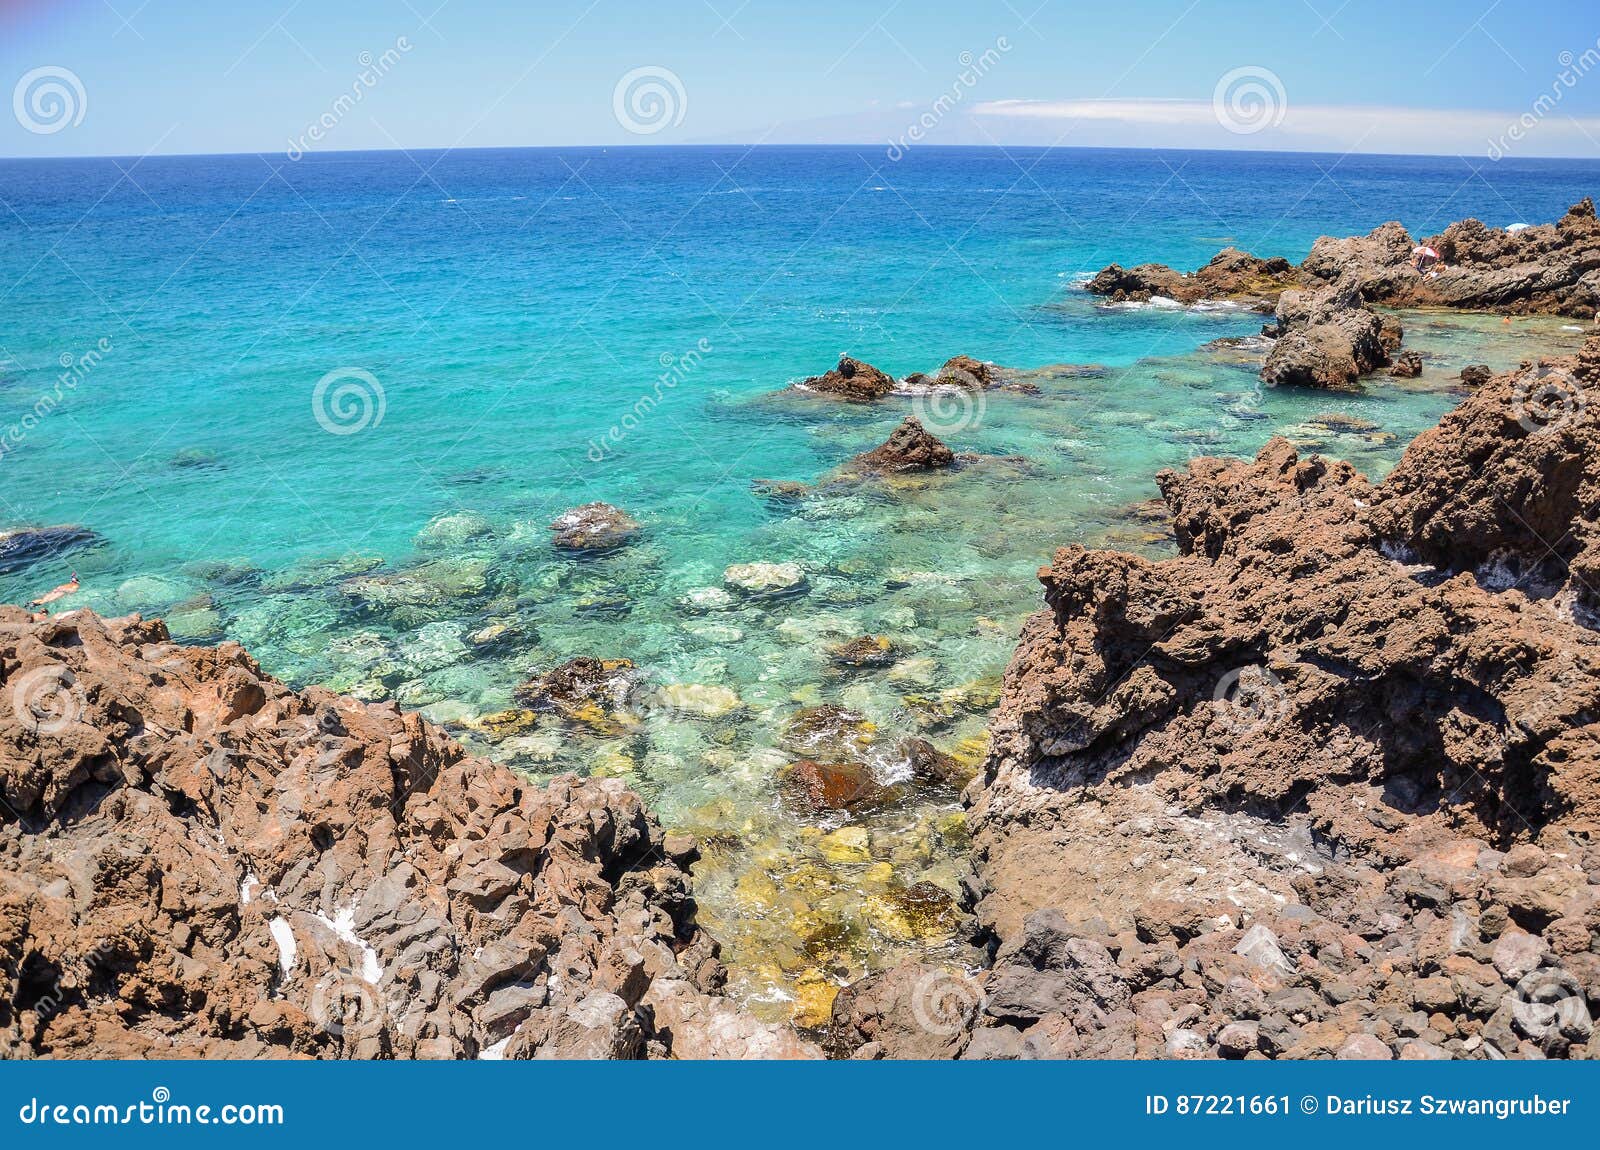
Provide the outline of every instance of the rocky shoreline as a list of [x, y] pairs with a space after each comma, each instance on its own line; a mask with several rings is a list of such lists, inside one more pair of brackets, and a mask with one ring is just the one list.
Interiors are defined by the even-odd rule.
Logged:
[[[830, 1043], [835, 1055], [862, 1057], [1582, 1058], [1600, 1056], [1600, 757], [1600, 636], [1594, 634], [1588, 544], [1600, 506], [1600, 433], [1581, 396], [1600, 382], [1600, 336], [1578, 357], [1533, 363], [1490, 381], [1411, 449], [1383, 484], [1274, 439], [1253, 462], [1200, 459], [1159, 479], [1181, 553], [1163, 562], [1071, 546], [1040, 572], [1048, 607], [1029, 620], [1006, 678], [987, 763], [965, 794], [974, 846], [967, 894], [991, 963], [976, 973], [908, 963], [848, 989], [836, 1002]], [[1530, 397], [1559, 388], [1569, 401], [1531, 415]]]
[[[724, 996], [718, 945], [697, 922], [689, 872], [705, 842], [665, 831], [619, 778], [563, 776], [543, 787], [465, 751], [429, 721], [396, 705], [277, 683], [239, 646], [183, 647], [160, 621], [0, 608], [0, 812], [0, 1057], [963, 1057], [1595, 1057], [1600, 999], [1600, 641], [1592, 631], [1600, 602], [1600, 439], [1585, 394], [1600, 383], [1600, 338], [1578, 355], [1473, 378], [1471, 396], [1379, 483], [1276, 438], [1251, 463], [1202, 458], [1158, 478], [1165, 504], [1140, 520], [1170, 530], [1179, 554], [1166, 561], [1069, 546], [1040, 574], [1047, 606], [1027, 620], [1002, 688], [904, 694], [905, 707], [939, 722], [994, 707], [989, 743], [950, 754], [925, 738], [881, 741], [865, 716], [827, 701], [790, 714], [773, 780], [779, 805], [808, 828], [825, 863], [877, 873], [870, 928], [913, 940], [973, 936], [973, 965], [906, 962], [833, 991], [844, 930], [813, 913], [793, 1028], [757, 1021]], [[1378, 368], [1415, 375], [1397, 323], [1372, 306], [1425, 303], [1579, 314], [1600, 296], [1600, 229], [1586, 200], [1557, 225], [1496, 234], [1469, 220], [1432, 240], [1455, 266], [1419, 287], [1404, 229], [1318, 243], [1300, 266], [1229, 250], [1188, 277], [1163, 267], [1107, 268], [1089, 287], [1110, 299], [1228, 300], [1275, 312], [1262, 377], [1274, 385], [1349, 390]], [[616, 739], [652, 716], [713, 727], [748, 704], [726, 686], [674, 682], [650, 691], [631, 659], [580, 656], [541, 670], [466, 729], [496, 739], [534, 730]], [[971, 867], [962, 891], [908, 878], [872, 852], [862, 813], [889, 811], [919, 789], [951, 798], [963, 784]], [[936, 392], [1039, 391], [1007, 370], [963, 355], [903, 382], [852, 358], [790, 389], [852, 404]], [[911, 416], [881, 446], [850, 458], [818, 486], [868, 491], [934, 482], [986, 458], [955, 451]], [[777, 606], [808, 593], [811, 576], [795, 562], [745, 562], [686, 599], [691, 614]], [[551, 547], [579, 564], [648, 547], [648, 528], [625, 510], [595, 501], [551, 521]], [[903, 674], [916, 660], [888, 630], [816, 640], [834, 678]], [[422, 584], [413, 572], [339, 571], [340, 593], [431, 620], [441, 592]], [[0, 536], [0, 560], [22, 564], [96, 539], [75, 526]], [[464, 636], [473, 653], [516, 647], [518, 616], [508, 609]], [[755, 913], [780, 897], [771, 880], [740, 885]], [[438, 527], [441, 538], [489, 530], [460, 515]], [[789, 482], [765, 493], [798, 502], [817, 489]], [[786, 877], [838, 893], [805, 867]], [[387, 688], [362, 680], [351, 693], [385, 699]]]
[[0, 712], [0, 956], [0, 1057], [218, 1057], [495, 1058], [810, 1057], [815, 1051], [789, 1031], [749, 1019], [717, 993], [724, 977], [716, 943], [695, 925], [686, 869], [694, 841], [667, 835], [620, 780], [565, 777], [541, 789], [463, 750], [419, 716], [314, 689], [295, 693], [266, 675], [237, 644], [202, 649], [172, 644], [161, 622], [71, 612], [52, 618], [0, 607], [0, 687], [9, 703]]

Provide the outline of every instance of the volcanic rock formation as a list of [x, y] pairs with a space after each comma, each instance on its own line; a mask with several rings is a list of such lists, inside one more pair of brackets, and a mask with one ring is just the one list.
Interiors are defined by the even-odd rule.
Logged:
[[723, 976], [715, 942], [695, 926], [682, 842], [674, 848], [636, 796], [614, 780], [563, 778], [539, 788], [463, 750], [416, 715], [314, 689], [296, 693], [267, 676], [236, 644], [201, 650], [173, 645], [160, 621], [104, 620], [85, 610], [48, 618], [0, 607], [0, 1057], [780, 1057], [812, 1054], [792, 1033], [753, 1022], [715, 994]]
[[874, 976], [840, 995], [833, 1019], [833, 1053], [869, 1057], [938, 1052], [963, 1057], [1598, 1057], [1600, 1042], [1600, 637], [1587, 625], [1600, 468], [1595, 414], [1578, 402], [1544, 407], [1542, 422], [1519, 419], [1529, 396], [1560, 377], [1577, 397], [1600, 382], [1600, 337], [1578, 357], [1531, 365], [1482, 385], [1380, 484], [1275, 438], [1253, 462], [1202, 459], [1159, 478], [1180, 551], [1166, 562], [1067, 546], [1041, 574], [1047, 606], [1028, 621], [1008, 672], [984, 771], [965, 792], [974, 849], [968, 894], [992, 963], [978, 973], [911, 964]]

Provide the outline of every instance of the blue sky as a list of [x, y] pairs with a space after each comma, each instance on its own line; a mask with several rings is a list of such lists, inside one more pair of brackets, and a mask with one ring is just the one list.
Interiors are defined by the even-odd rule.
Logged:
[[596, 144], [907, 142], [1226, 147], [1507, 154], [1600, 156], [1600, 9], [1591, 1], [1421, 3], [1369, 0], [1069, 2], [1065, 0], [530, 0], [284, 0], [196, 3], [191, 0], [0, 0], [0, 98], [11, 94], [10, 116], [0, 112], [0, 155], [21, 156]]

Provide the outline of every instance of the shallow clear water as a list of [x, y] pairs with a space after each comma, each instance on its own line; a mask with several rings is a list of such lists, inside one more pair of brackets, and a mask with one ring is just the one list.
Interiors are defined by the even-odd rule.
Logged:
[[[104, 546], [0, 579], [0, 598], [23, 602], [78, 570], [84, 589], [60, 605], [167, 613], [177, 634], [243, 641], [273, 674], [422, 707], [482, 751], [539, 776], [564, 769], [621, 774], [648, 796], [666, 822], [701, 834], [708, 858], [696, 871], [703, 918], [726, 944], [737, 992], [774, 1017], [818, 1018], [831, 987], [909, 951], [958, 949], [949, 916], [908, 914], [902, 892], [923, 880], [953, 892], [963, 843], [956, 793], [913, 788], [883, 811], [828, 820], [796, 816], [774, 779], [797, 753], [781, 730], [801, 706], [842, 702], [874, 724], [857, 749], [889, 784], [903, 781], [899, 738], [915, 733], [975, 763], [993, 690], [1052, 547], [1074, 541], [1162, 552], [1167, 542], [1135, 506], [1155, 494], [1153, 474], [1197, 454], [1251, 454], [1276, 432], [1380, 474], [1457, 399], [1448, 384], [1466, 362], [1502, 367], [1579, 341], [1561, 322], [1415, 314], [1401, 317], [1428, 367], [1420, 381], [1374, 380], [1364, 395], [1335, 397], [1261, 389], [1251, 356], [1202, 346], [1259, 328], [1248, 312], [1099, 308], [1074, 285], [1109, 260], [1196, 266], [1225, 243], [1299, 259], [1317, 234], [1357, 232], [1394, 217], [1421, 235], [1472, 213], [1495, 225], [1552, 219], [1596, 184], [1600, 164], [1504, 161], [1477, 174], [1453, 160], [1169, 153], [920, 151], [893, 165], [868, 148], [533, 151], [109, 161], [0, 162], [0, 434], [0, 524], [77, 522], [100, 532]], [[637, 707], [618, 724], [481, 729], [527, 675], [579, 654], [634, 659], [648, 684], [726, 687], [738, 709], [709, 717], [726, 695]], [[987, 392], [979, 403], [897, 397], [865, 409], [778, 390], [847, 351], [901, 376], [964, 352], [1022, 371], [1039, 393]], [[993, 457], [929, 481], [827, 486], [802, 499], [773, 498], [755, 480], [817, 481], [916, 409], [957, 449]], [[546, 524], [565, 508], [599, 498], [625, 507], [645, 525], [639, 541], [610, 555], [582, 560], [552, 550]], [[713, 612], [685, 608], [685, 594], [721, 584], [726, 565], [758, 559], [803, 564], [805, 593]], [[846, 672], [828, 659], [829, 646], [864, 633], [889, 637], [894, 666]], [[366, 393], [348, 408], [314, 401], [319, 380], [340, 369]], [[487, 655], [465, 640], [490, 621], [512, 629]], [[1316, 420], [1331, 412], [1367, 422], [1339, 432]]]

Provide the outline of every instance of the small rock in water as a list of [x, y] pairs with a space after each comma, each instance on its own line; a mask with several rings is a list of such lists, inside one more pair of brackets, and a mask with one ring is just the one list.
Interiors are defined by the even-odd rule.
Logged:
[[679, 599], [679, 606], [687, 613], [694, 614], [729, 610], [737, 606], [737, 600], [725, 589], [718, 587], [707, 587], [691, 590]]
[[696, 684], [667, 684], [658, 691], [656, 697], [659, 707], [667, 711], [694, 717], [709, 718], [721, 718], [743, 709], [744, 703], [734, 691], [726, 687]]
[[847, 826], [825, 835], [818, 842], [818, 848], [823, 858], [831, 863], [842, 865], [866, 863], [871, 860], [869, 832], [864, 827]]
[[783, 597], [803, 592], [808, 585], [803, 567], [794, 562], [753, 562], [728, 566], [724, 573], [724, 581], [729, 588], [748, 597], [760, 599]]
[[1488, 382], [1493, 377], [1493, 370], [1486, 364], [1473, 364], [1462, 369], [1459, 377], [1462, 383], [1470, 387], [1478, 387]]
[[868, 635], [837, 645], [830, 650], [829, 657], [836, 665], [853, 668], [874, 668], [891, 666], [897, 658], [897, 651], [889, 639], [880, 635]]
[[1423, 364], [1421, 356], [1418, 352], [1411, 350], [1401, 351], [1396, 357], [1389, 370], [1390, 376], [1398, 378], [1416, 378], [1422, 374]]
[[630, 541], [641, 529], [641, 525], [624, 511], [605, 502], [592, 502], [570, 510], [558, 517], [550, 526], [554, 534], [554, 545], [559, 549], [586, 552], [601, 552], [615, 549]]
[[853, 402], [868, 402], [884, 397], [894, 390], [895, 384], [891, 377], [874, 366], [842, 355], [836, 368], [820, 376], [808, 378], [796, 386], [802, 389]]
[[418, 534], [415, 541], [418, 547], [442, 549], [456, 548], [474, 540], [492, 535], [494, 529], [487, 519], [473, 512], [463, 511], [436, 516]]
[[888, 795], [866, 765], [857, 761], [821, 762], [814, 760], [800, 760], [786, 769], [780, 777], [780, 790], [786, 800], [804, 815], [880, 805]]

